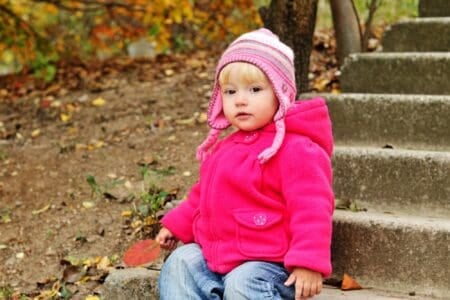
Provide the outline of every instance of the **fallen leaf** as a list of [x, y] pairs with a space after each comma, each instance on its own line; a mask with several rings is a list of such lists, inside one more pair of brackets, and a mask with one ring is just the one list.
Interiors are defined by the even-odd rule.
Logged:
[[40, 107], [43, 108], [47, 108], [51, 106], [53, 99], [49, 99], [49, 97], [46, 97], [40, 101]]
[[88, 101], [89, 97], [87, 94], [85, 94], [81, 96], [77, 99], [77, 101], [82, 103]]
[[62, 105], [61, 101], [52, 101], [50, 105], [50, 107], [54, 108], [58, 108], [62, 106]]
[[99, 300], [101, 299], [97, 296], [92, 295], [88, 295], [85, 299], [86, 300]]
[[134, 213], [130, 210], [125, 210], [127, 211], [123, 211], [121, 214], [122, 217], [131, 217], [133, 214]]
[[129, 267], [145, 266], [153, 262], [157, 258], [159, 257], [160, 252], [160, 248], [159, 243], [154, 240], [149, 239], [147, 240], [143, 240], [136, 243], [129, 248], [125, 253], [123, 259], [124, 264]]
[[40, 129], [36, 129], [31, 132], [31, 137], [34, 138], [38, 137], [39, 136], [41, 132]]
[[69, 113], [74, 112], [78, 110], [76, 106], [71, 103], [68, 103], [65, 107], [66, 109]]
[[197, 117], [197, 122], [201, 123], [205, 123], [207, 120], [207, 114], [204, 112], [200, 113]]
[[341, 288], [341, 290], [357, 290], [362, 289], [362, 286], [354, 279], [350, 276], [348, 274], [344, 273]]
[[198, 73], [196, 74], [198, 78], [203, 78], [201, 79], [207, 78], [211, 75], [210, 74], [206, 72], [200, 72], [202, 73]]
[[42, 208], [37, 210], [33, 210], [32, 213], [33, 215], [37, 215], [42, 213], [46, 211], [50, 208], [50, 204], [48, 204]]
[[175, 123], [179, 125], [194, 125], [195, 123], [195, 118], [193, 117], [191, 118], [175, 120]]
[[313, 84], [313, 88], [320, 92], [323, 91], [325, 91], [327, 86], [330, 82], [331, 81], [327, 78], [319, 78], [315, 80]]
[[145, 224], [149, 226], [153, 225], [158, 223], [159, 221], [151, 216], [149, 216], [145, 218]]
[[164, 69], [164, 73], [166, 76], [170, 76], [174, 75], [175, 71], [174, 73], [174, 70], [170, 69], [166, 69], [165, 71]]
[[146, 166], [154, 164], [158, 163], [157, 162], [157, 161], [154, 157], [155, 156], [151, 155], [152, 154], [148, 155], [138, 161], [137, 164], [141, 166]]
[[108, 256], [103, 256], [100, 261], [97, 265], [97, 269], [101, 270], [105, 270], [108, 271], [112, 268], [112, 264], [111, 261]]
[[95, 205], [96, 204], [92, 201], [84, 201], [82, 204], [84, 208], [89, 209], [94, 207]]
[[66, 124], [66, 122], [70, 121], [71, 117], [71, 115], [63, 113], [61, 113], [60, 116], [61, 121], [65, 122]]
[[94, 106], [99, 107], [106, 105], [104, 104], [106, 104], [106, 100], [101, 97], [99, 97], [95, 99], [90, 103]]

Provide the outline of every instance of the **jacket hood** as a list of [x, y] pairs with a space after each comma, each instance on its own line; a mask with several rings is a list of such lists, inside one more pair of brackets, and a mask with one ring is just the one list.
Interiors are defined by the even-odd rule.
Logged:
[[[328, 111], [328, 108], [324, 99], [320, 97], [315, 98], [300, 100], [291, 105], [285, 117], [286, 131], [287, 134], [296, 134], [308, 137], [326, 151], [327, 154], [331, 157], [333, 150], [333, 145], [332, 126]], [[270, 124], [268, 130], [275, 130], [274, 124]]]

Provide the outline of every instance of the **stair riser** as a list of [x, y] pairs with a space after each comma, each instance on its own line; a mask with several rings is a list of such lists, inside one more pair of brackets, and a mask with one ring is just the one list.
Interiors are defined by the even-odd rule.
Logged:
[[438, 296], [448, 299], [450, 295], [449, 289], [450, 265], [449, 255], [450, 231], [436, 231], [425, 229], [397, 226], [390, 224], [386, 226], [373, 222], [367, 222], [335, 218], [332, 252], [334, 273], [336, 277], [341, 277], [344, 271], [355, 278], [365, 287], [373, 287], [383, 289], [417, 293]]
[[450, 157], [448, 153], [429, 152], [423, 155], [399, 153], [388, 149], [376, 151], [357, 151], [337, 148], [333, 158], [334, 182], [334, 189], [337, 200], [354, 200], [362, 208], [375, 208], [379, 211], [393, 212], [400, 211], [426, 216], [450, 217]]
[[341, 87], [343, 92], [354, 93], [381, 93], [414, 94], [450, 95], [450, 54], [432, 55], [428, 53], [421, 55], [418, 53], [413, 53], [398, 55], [391, 55], [379, 53], [375, 55], [365, 54], [355, 54], [348, 56], [342, 69], [341, 82]]
[[450, 150], [450, 96], [431, 96], [419, 95], [415, 96], [378, 94], [374, 95], [353, 94], [331, 95], [323, 95], [326, 99], [332, 120], [333, 128], [333, 135], [337, 144], [356, 145], [368, 145], [379, 147], [390, 145], [396, 148], [440, 150]]
[[403, 22], [392, 25], [391, 28], [386, 31], [382, 40], [383, 50], [385, 52], [399, 52], [403, 51], [408, 52], [423, 52], [430, 51], [441, 52], [450, 51], [450, 18], [442, 18], [442, 21], [432, 21], [428, 22], [418, 21]]
[[450, 16], [450, 8], [449, 1], [447, 0], [420, 0], [419, 5], [419, 16], [422, 17], [443, 17]]

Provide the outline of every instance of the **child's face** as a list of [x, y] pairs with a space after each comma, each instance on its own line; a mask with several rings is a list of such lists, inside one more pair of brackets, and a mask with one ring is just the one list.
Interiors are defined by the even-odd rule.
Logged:
[[261, 72], [263, 76], [242, 76], [242, 70], [237, 64], [231, 63], [226, 82], [221, 85], [221, 93], [223, 101], [223, 108], [224, 114], [228, 121], [235, 127], [241, 130], [248, 131], [252, 131], [263, 127], [273, 121], [273, 118], [278, 108], [278, 103], [271, 85], [266, 76]]

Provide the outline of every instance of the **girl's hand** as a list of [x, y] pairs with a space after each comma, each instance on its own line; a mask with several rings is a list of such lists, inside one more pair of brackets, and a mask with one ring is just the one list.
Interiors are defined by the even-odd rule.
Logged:
[[166, 250], [174, 250], [176, 247], [178, 241], [172, 233], [171, 231], [164, 227], [162, 227], [159, 232], [155, 239], [159, 244], [161, 248], [165, 249]]
[[290, 275], [284, 284], [288, 286], [295, 283], [295, 300], [303, 300], [313, 296], [317, 295], [321, 292], [322, 288], [322, 277], [321, 273], [313, 271], [308, 269], [302, 268], [294, 268], [293, 272]]

